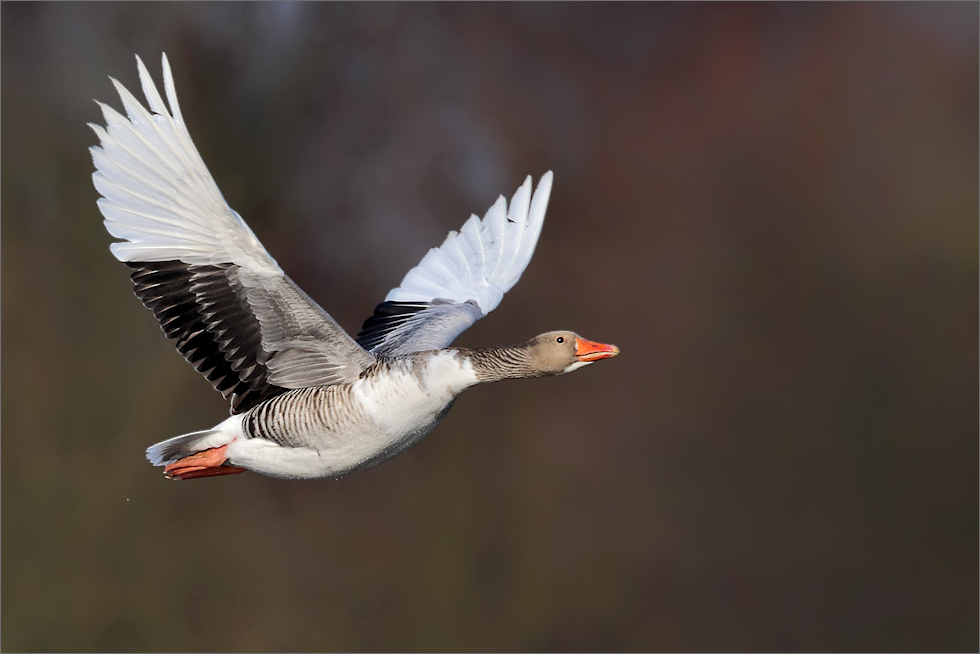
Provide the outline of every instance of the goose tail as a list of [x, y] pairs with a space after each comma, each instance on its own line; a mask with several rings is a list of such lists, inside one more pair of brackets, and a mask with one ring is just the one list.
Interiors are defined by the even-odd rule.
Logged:
[[242, 415], [235, 415], [212, 429], [192, 432], [171, 438], [152, 445], [146, 451], [146, 457], [153, 466], [163, 466], [201, 451], [226, 445], [243, 435], [241, 431]]

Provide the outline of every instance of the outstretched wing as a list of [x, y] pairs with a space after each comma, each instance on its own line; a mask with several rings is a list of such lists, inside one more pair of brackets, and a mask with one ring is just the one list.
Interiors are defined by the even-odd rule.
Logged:
[[503, 296], [518, 280], [531, 259], [542, 227], [554, 176], [549, 170], [541, 179], [532, 197], [530, 176], [513, 196], [509, 209], [502, 195], [481, 220], [473, 214], [458, 232], [452, 231], [440, 247], [431, 249], [417, 266], [408, 272], [398, 288], [393, 289], [365, 322], [356, 340], [364, 347], [379, 356], [395, 356], [406, 353], [446, 347], [463, 331], [496, 308]]
[[93, 175], [95, 187], [103, 197], [98, 202], [108, 232], [123, 241], [109, 246], [116, 258], [130, 266], [136, 294], [155, 315], [168, 338], [175, 340], [178, 351], [222, 393], [237, 414], [285, 390], [352, 380], [376, 358], [362, 348], [285, 275], [237, 213], [228, 206], [193, 143], [182, 118], [168, 61], [163, 55], [163, 74], [169, 112], [141, 60], [137, 59], [141, 83], [150, 112], [113, 78], [129, 118], [100, 103], [107, 126], [91, 125], [102, 145], [90, 148], [97, 171]]

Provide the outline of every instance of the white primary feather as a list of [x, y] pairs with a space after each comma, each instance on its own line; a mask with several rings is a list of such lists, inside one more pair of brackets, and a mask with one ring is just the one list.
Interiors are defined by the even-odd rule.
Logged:
[[385, 300], [397, 302], [431, 302], [438, 299], [460, 304], [470, 300], [477, 302], [484, 315], [490, 313], [500, 302], [503, 296], [518, 280], [530, 261], [541, 230], [552, 186], [553, 175], [550, 170], [541, 179], [532, 197], [530, 175], [513, 196], [509, 211], [503, 195], [492, 205], [482, 221], [474, 215], [469, 218], [458, 233], [452, 230], [440, 247], [431, 249], [417, 266], [409, 271], [398, 287], [389, 292]]
[[141, 86], [152, 114], [117, 81], [113, 83], [122, 100], [128, 119], [100, 102], [107, 126], [90, 125], [100, 139], [101, 147], [90, 148], [97, 171], [92, 175], [95, 186], [104, 197], [98, 203], [109, 232], [124, 241], [110, 245], [112, 253], [121, 261], [151, 262], [177, 260], [190, 264], [234, 263], [257, 272], [278, 275], [281, 271], [244, 222], [227, 204], [193, 143], [181, 115], [167, 57], [163, 54], [164, 89], [171, 108], [169, 112], [143, 62], [137, 57]]

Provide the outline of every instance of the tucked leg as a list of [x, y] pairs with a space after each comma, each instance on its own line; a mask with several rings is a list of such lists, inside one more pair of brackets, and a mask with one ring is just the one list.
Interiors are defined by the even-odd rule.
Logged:
[[176, 480], [184, 480], [205, 477], [243, 473], [248, 469], [229, 465], [222, 465], [217, 467], [200, 469], [178, 474], [168, 475], [168, 478]]
[[170, 479], [180, 480], [240, 473], [245, 471], [245, 468], [226, 465], [227, 457], [226, 453], [228, 445], [205, 450], [168, 464], [164, 469], [165, 476]]

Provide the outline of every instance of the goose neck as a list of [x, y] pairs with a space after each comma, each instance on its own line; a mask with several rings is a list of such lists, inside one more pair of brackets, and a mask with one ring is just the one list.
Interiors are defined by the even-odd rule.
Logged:
[[509, 347], [499, 347], [468, 349], [461, 352], [468, 358], [479, 383], [485, 383], [493, 382], [506, 379], [532, 377], [539, 375], [531, 364], [528, 348], [524, 346], [513, 346]]

